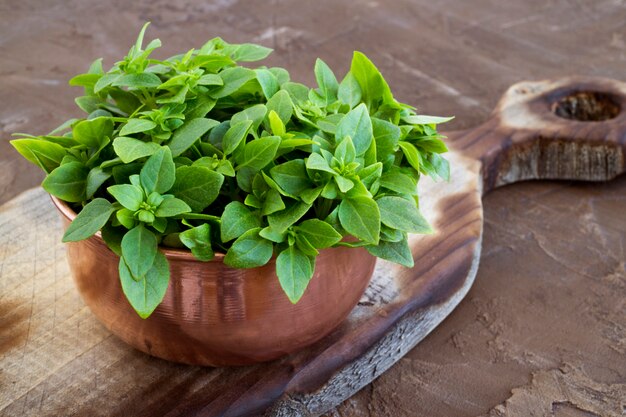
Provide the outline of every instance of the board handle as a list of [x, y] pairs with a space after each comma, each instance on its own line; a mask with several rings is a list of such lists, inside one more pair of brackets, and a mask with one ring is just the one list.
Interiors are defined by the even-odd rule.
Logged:
[[487, 121], [476, 128], [450, 135], [450, 146], [456, 151], [482, 161], [483, 193], [499, 186], [528, 179], [558, 179], [600, 181], [611, 179], [626, 171], [626, 83], [610, 79], [583, 77], [569, 77], [560, 79], [518, 83], [508, 89]]

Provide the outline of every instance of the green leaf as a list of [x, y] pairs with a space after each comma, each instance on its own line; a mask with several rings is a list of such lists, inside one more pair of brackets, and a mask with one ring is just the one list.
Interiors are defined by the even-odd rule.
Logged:
[[165, 198], [158, 207], [154, 214], [158, 217], [171, 217], [179, 215], [179, 214], [191, 212], [192, 210], [183, 200], [176, 198]]
[[293, 195], [297, 195], [313, 186], [313, 185], [307, 175], [304, 159], [295, 159], [276, 166], [270, 169], [270, 174], [273, 180], [286, 192]]
[[362, 94], [362, 100], [372, 112], [377, 109], [379, 99], [390, 103], [393, 99], [389, 87], [379, 71], [369, 59], [361, 52], [355, 51], [353, 57], [350, 70], [360, 86]]
[[358, 156], [362, 155], [367, 151], [371, 144], [373, 135], [372, 123], [367, 109], [364, 104], [360, 104], [344, 116], [344, 117], [337, 126], [336, 137], [338, 142], [347, 136], [351, 137], [355, 147]]
[[293, 103], [290, 96], [288, 92], [284, 90], [280, 90], [271, 97], [268, 101], [266, 105], [268, 112], [275, 111], [285, 126], [289, 121], [293, 113]]
[[141, 188], [134, 185], [128, 184], [121, 184], [108, 187], [107, 190], [120, 204], [126, 208], [134, 212], [139, 209], [141, 204], [144, 200], [144, 194]]
[[315, 153], [311, 153], [307, 160], [306, 164], [306, 168], [313, 170], [323, 171], [328, 172], [334, 175], [338, 175], [329, 165], [325, 158], [319, 154]]
[[294, 224], [309, 211], [312, 205], [301, 202], [297, 202], [285, 210], [273, 214], [268, 216], [268, 220], [269, 224], [274, 231], [281, 233], [287, 230], [290, 226]]
[[428, 159], [434, 171], [434, 175], [429, 172], [430, 177], [439, 177], [445, 181], [449, 181], [450, 177], [450, 169], [449, 162], [445, 158], [440, 155], [436, 154], [431, 154]]
[[115, 79], [112, 85], [118, 87], [127, 87], [131, 89], [151, 88], [155, 88], [160, 86], [162, 82], [158, 76], [154, 74], [145, 72], [147, 73], [129, 74], [123, 75]]
[[157, 245], [157, 240], [155, 235], [141, 224], [139, 224], [125, 234], [121, 246], [123, 258], [131, 273], [135, 279], [139, 279], [145, 275], [151, 268], [158, 252]]
[[376, 118], [372, 118], [373, 134], [375, 138], [377, 151], [378, 155], [386, 155], [394, 153], [397, 149], [399, 141], [402, 135], [400, 128], [392, 123]]
[[247, 82], [255, 78], [256, 74], [253, 70], [242, 67], [235, 67], [233, 68], [227, 68], [221, 71], [219, 74], [223, 81], [223, 85], [214, 91], [209, 93], [211, 97], [217, 99], [229, 96], [237, 91]]
[[342, 200], [340, 204], [338, 213], [341, 226], [350, 234], [362, 240], [372, 244], [378, 244], [380, 232], [380, 222], [381, 216], [378, 206], [375, 201], [367, 197], [356, 197], [354, 198]]
[[404, 155], [409, 163], [416, 171], [420, 172], [420, 158], [419, 151], [411, 143], [404, 141], [399, 141], [399, 145]]
[[401, 119], [410, 124], [425, 125], [433, 124], [435, 125], [445, 123], [455, 118], [453, 117], [444, 117], [421, 115], [409, 115], [411, 116], [406, 116]]
[[201, 212], [213, 202], [217, 198], [224, 179], [222, 175], [207, 168], [202, 166], [180, 166], [176, 171], [176, 180], [170, 192], [185, 202], [191, 207], [194, 212]]
[[149, 131], [156, 127], [156, 123], [150, 120], [142, 119], [128, 119], [127, 123], [123, 126], [119, 133], [120, 136], [125, 136], [133, 134], [138, 133]]
[[269, 215], [282, 210], [286, 207], [283, 201], [279, 192], [273, 189], [269, 189], [266, 194], [262, 206], [261, 214], [265, 216]]
[[190, 147], [207, 132], [219, 124], [216, 120], [201, 118], [197, 118], [188, 121], [175, 131], [168, 145], [171, 150], [172, 156], [175, 157], [180, 155]]
[[115, 210], [112, 204], [104, 198], [97, 198], [86, 205], [78, 214], [66, 230], [63, 238], [63, 242], [79, 241], [87, 238], [93, 235], [103, 227], [107, 222], [112, 214]]
[[414, 266], [414, 259], [406, 237], [406, 235], [403, 240], [396, 242], [381, 241], [378, 246], [367, 246], [366, 248], [369, 253], [379, 258], [384, 259], [411, 268]]
[[243, 110], [233, 115], [231, 119], [231, 126], [243, 121], [249, 120], [252, 121], [252, 128], [255, 132], [261, 123], [264, 119], [267, 113], [267, 107], [263, 104], [258, 104], [246, 108]]
[[279, 254], [276, 261], [276, 271], [281, 286], [290, 301], [294, 304], [298, 302], [304, 293], [313, 275], [313, 267], [307, 256], [294, 246], [290, 246]]
[[169, 266], [167, 260], [164, 255], [158, 252], [154, 259], [154, 263], [148, 271], [141, 277], [137, 280], [135, 280], [123, 258], [120, 259], [119, 268], [119, 272], [122, 289], [128, 301], [141, 318], [145, 319], [151, 315], [158, 305], [162, 302], [168, 287], [170, 275]]
[[125, 164], [132, 162], [140, 158], [150, 156], [157, 152], [162, 147], [155, 142], [145, 142], [141, 140], [129, 137], [117, 137], [113, 142], [113, 147], [115, 152]]
[[73, 126], [73, 139], [90, 148], [94, 148], [99, 149], [103, 144], [109, 140], [113, 132], [113, 123], [109, 118], [103, 117], [99, 117], [94, 119], [81, 121]]
[[232, 153], [246, 137], [252, 125], [252, 120], [244, 120], [240, 122], [232, 125], [225, 134], [222, 141], [222, 147], [225, 154], [228, 155]]
[[318, 249], [322, 249], [330, 247], [341, 241], [342, 236], [328, 223], [318, 219], [311, 219], [303, 222], [297, 226], [297, 232], [304, 235], [313, 246]]
[[46, 191], [62, 200], [69, 202], [80, 202], [85, 199], [86, 189], [86, 182], [89, 171], [89, 169], [79, 162], [70, 162], [60, 166], [52, 171], [42, 182], [42, 186]]
[[340, 101], [348, 105], [351, 109], [357, 106], [361, 101], [362, 94], [359, 84], [354, 76], [350, 71], [347, 74], [340, 84], [338, 90], [338, 97]]
[[376, 202], [380, 210], [380, 214], [382, 223], [392, 228], [411, 233], [422, 233], [420, 234], [432, 233], [432, 228], [420, 213], [414, 203], [401, 197], [389, 196], [379, 198]]
[[316, 61], [314, 69], [315, 76], [320, 90], [326, 102], [326, 105], [333, 103], [337, 100], [337, 94], [339, 86], [335, 75], [325, 62], [318, 58]]
[[236, 268], [252, 268], [264, 265], [271, 259], [273, 252], [273, 244], [259, 235], [260, 228], [256, 228], [247, 231], [234, 242], [224, 258], [224, 263], [229, 266]]
[[179, 234], [179, 238], [184, 245], [191, 250], [192, 254], [200, 261], [210, 261], [215, 256], [211, 244], [210, 224], [205, 223], [201, 225], [185, 231]]
[[356, 150], [352, 140], [350, 136], [345, 136], [341, 141], [335, 150], [334, 156], [345, 164], [351, 163], [355, 160], [356, 156]]
[[101, 227], [101, 232], [102, 238], [108, 247], [117, 255], [121, 257], [122, 256], [121, 247], [121, 243], [123, 236], [126, 232], [126, 230], [122, 228], [118, 227], [114, 227], [109, 223]]
[[46, 140], [25, 138], [26, 139], [15, 139], [10, 142], [20, 154], [30, 162], [37, 165], [46, 172], [49, 173], [59, 166], [67, 152], [64, 147], [58, 144], [45, 141]]
[[134, 211], [124, 208], [116, 211], [116, 217], [117, 221], [127, 229], [131, 229], [135, 227], [137, 220], [134, 215]]
[[380, 186], [392, 191], [402, 194], [406, 194], [413, 195], [417, 193], [417, 185], [415, 181], [410, 177], [400, 172], [390, 171], [383, 174], [380, 179]]
[[86, 180], [86, 199], [91, 199], [96, 192], [102, 184], [108, 180], [112, 175], [99, 167], [95, 167], [90, 170]]
[[170, 148], [166, 147], [162, 147], [147, 160], [140, 173], [141, 183], [148, 194], [155, 192], [162, 194], [171, 189], [176, 179], [176, 171]]
[[261, 220], [258, 213], [251, 211], [243, 204], [237, 201], [233, 201], [226, 206], [221, 217], [221, 226], [220, 233], [222, 242], [227, 242], [240, 236], [249, 230], [261, 227]]
[[260, 170], [273, 161], [281, 141], [280, 137], [276, 136], [268, 136], [253, 140], [245, 145], [244, 152], [244, 162], [239, 165], [240, 167], [247, 166], [257, 170]]
[[280, 86], [276, 77], [272, 72], [267, 69], [256, 69], [256, 78], [260, 85], [264, 95], [268, 100], [279, 90]]
[[270, 125], [271, 130], [274, 135], [281, 136], [285, 135], [286, 129], [284, 124], [277, 113], [272, 109], [269, 113], [268, 118]]
[[259, 45], [248, 43], [237, 45], [237, 47], [233, 53], [231, 54], [231, 58], [235, 61], [245, 62], [249, 62], [258, 61], [266, 58], [273, 50], [269, 48]]
[[342, 176], [338, 175], [334, 177], [335, 182], [336, 182], [339, 189], [342, 193], [346, 193], [354, 187], [354, 182]]

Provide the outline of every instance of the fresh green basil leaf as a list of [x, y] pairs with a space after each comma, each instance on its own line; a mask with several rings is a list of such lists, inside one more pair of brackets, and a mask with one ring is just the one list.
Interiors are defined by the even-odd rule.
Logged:
[[273, 252], [273, 244], [259, 235], [260, 228], [256, 228], [249, 230], [237, 238], [224, 257], [224, 263], [229, 266], [236, 268], [252, 268], [264, 265], [271, 259]]
[[241, 111], [233, 115], [231, 119], [231, 126], [233, 126], [240, 122], [248, 120], [252, 122], [252, 130], [255, 131], [257, 130], [259, 126], [266, 116], [267, 112], [267, 107], [263, 104], [259, 104], [252, 106], [248, 107]]
[[129, 137], [121, 137], [117, 137], [113, 142], [113, 147], [115, 152], [125, 164], [129, 163], [141, 158], [153, 155], [155, 153], [162, 147], [155, 142], [145, 142], [141, 140]]
[[404, 155], [409, 163], [416, 171], [420, 171], [420, 158], [418, 150], [411, 143], [404, 141], [399, 141], [399, 145]]
[[121, 257], [122, 256], [121, 247], [121, 242], [126, 230], [122, 228], [117, 227], [113, 227], [109, 222], [101, 228], [101, 232], [102, 238], [108, 247], [112, 251], [117, 255]]
[[101, 185], [105, 182], [111, 177], [111, 173], [105, 171], [99, 167], [95, 167], [90, 170], [86, 180], [86, 198], [91, 199], [97, 191]]
[[306, 171], [305, 162], [301, 158], [296, 160], [292, 160], [276, 166], [270, 169], [270, 174], [272, 178], [278, 185], [282, 189], [292, 195], [297, 195], [306, 190], [312, 187], [312, 183], [308, 177]]
[[339, 122], [335, 136], [338, 142], [348, 136], [351, 137], [355, 147], [357, 156], [363, 155], [371, 145], [373, 133], [372, 123], [367, 108], [364, 104], [360, 104], [344, 116], [344, 118]]
[[276, 77], [272, 72], [267, 69], [256, 69], [256, 78], [260, 85], [264, 95], [266, 99], [270, 99], [279, 90], [280, 86]]
[[400, 128], [394, 124], [377, 118], [371, 118], [373, 130], [373, 134], [375, 138], [376, 146], [378, 155], [386, 155], [394, 153], [398, 147], [398, 143], [402, 135]]
[[352, 163], [356, 157], [356, 150], [352, 140], [350, 136], [345, 136], [339, 143], [334, 153], [335, 157], [343, 163], [346, 164]]
[[218, 195], [224, 179], [222, 175], [205, 167], [199, 166], [180, 166], [176, 171], [176, 180], [170, 192], [185, 202], [196, 212], [200, 212], [210, 205], [216, 199]]
[[134, 278], [138, 279], [144, 276], [152, 267], [158, 252], [157, 245], [157, 240], [155, 235], [141, 224], [139, 224], [125, 234], [121, 246], [123, 258], [131, 273]]
[[201, 225], [185, 231], [179, 234], [179, 239], [186, 247], [190, 249], [193, 255], [200, 261], [209, 261], [214, 258], [214, 253], [211, 244], [210, 224], [205, 223]]
[[438, 154], [434, 153], [428, 156], [428, 160], [430, 163], [434, 172], [435, 173], [429, 173], [430, 176], [434, 178], [439, 177], [445, 181], [449, 181], [450, 177], [450, 169], [449, 162], [445, 158]]
[[42, 183], [42, 187], [49, 193], [57, 197], [62, 200], [69, 202], [80, 202], [85, 199], [86, 189], [86, 182], [89, 171], [89, 169], [79, 162], [70, 162], [59, 166], [55, 169], [46, 177]]
[[284, 124], [278, 115], [274, 110], [271, 110], [268, 115], [268, 118], [271, 130], [274, 135], [281, 136], [285, 135], [286, 129]]
[[262, 60], [266, 58], [273, 50], [269, 48], [259, 45], [247, 43], [243, 44], [237, 45], [237, 47], [231, 55], [231, 57], [234, 61], [245, 62], [250, 62]]
[[24, 138], [12, 140], [11, 143], [20, 154], [30, 162], [37, 165], [47, 173], [51, 172], [59, 166], [67, 152], [64, 147], [58, 144], [49, 142], [39, 139]]
[[291, 98], [288, 92], [284, 90], [280, 90], [273, 95], [268, 101], [266, 105], [268, 112], [275, 111], [284, 125], [287, 125], [292, 116], [293, 112], [293, 103]]
[[281, 141], [280, 137], [274, 136], [268, 136], [253, 140], [246, 144], [244, 150], [244, 161], [239, 166], [241, 167], [246, 166], [258, 170], [260, 170], [273, 161]]
[[63, 242], [70, 242], [83, 240], [93, 235], [103, 227], [107, 222], [112, 214], [115, 210], [112, 204], [104, 198], [97, 198], [86, 205], [78, 214], [66, 230], [63, 238]]
[[118, 87], [127, 87], [131, 89], [154, 88], [158, 87], [163, 83], [160, 79], [156, 74], [150, 73], [141, 73], [137, 74], [126, 74], [119, 77], [114, 80], [111, 85]]
[[444, 117], [421, 115], [411, 115], [409, 116], [402, 117], [402, 120], [410, 124], [419, 125], [431, 125], [429, 124], [435, 125], [445, 123], [455, 118], [453, 117]]
[[319, 154], [315, 153], [311, 153], [307, 160], [306, 164], [306, 168], [311, 170], [315, 170], [328, 172], [334, 175], [338, 175], [337, 172], [332, 169], [328, 164], [324, 157]]
[[189, 148], [208, 131], [218, 125], [220, 123], [215, 120], [203, 118], [198, 118], [187, 121], [175, 131], [168, 145], [171, 150], [172, 156], [179, 156]]
[[171, 151], [169, 147], [163, 147], [153, 154], [146, 162], [140, 172], [141, 183], [148, 194], [155, 192], [162, 194], [166, 193], [173, 185], [176, 179], [176, 170]]
[[354, 76], [350, 71], [347, 74], [340, 84], [338, 90], [338, 97], [340, 101], [348, 105], [351, 109], [357, 106], [361, 101], [362, 94], [359, 84]]
[[147, 272], [136, 280], [133, 276], [129, 268], [122, 257], [120, 260], [119, 267], [119, 272], [122, 289], [128, 301], [141, 318], [145, 319], [149, 317], [163, 300], [169, 284], [170, 274], [168, 262], [164, 255], [158, 252], [154, 259], [154, 263]]
[[125, 136], [133, 134], [138, 133], [149, 131], [156, 127], [156, 123], [150, 120], [142, 119], [129, 119], [126, 123], [121, 129], [119, 133], [120, 136]]
[[403, 231], [413, 233], [419, 233], [423, 234], [432, 233], [432, 228], [421, 214], [413, 202], [407, 200], [401, 197], [389, 196], [379, 198], [376, 202], [379, 208], [382, 223], [389, 227]]
[[369, 253], [377, 257], [411, 268], [414, 266], [414, 259], [406, 237], [406, 235], [403, 240], [396, 242], [381, 241], [378, 246], [365, 246]]
[[320, 249], [328, 248], [341, 241], [342, 237], [335, 229], [335, 228], [326, 222], [318, 219], [309, 219], [298, 225], [296, 229], [298, 234], [303, 234], [307, 239], [315, 248]]
[[228, 155], [232, 153], [246, 137], [252, 125], [252, 120], [244, 120], [238, 123], [234, 124], [233, 123], [225, 134], [222, 141], [222, 147], [225, 154]]
[[107, 190], [120, 204], [131, 211], [135, 211], [139, 209], [141, 204], [144, 200], [144, 194], [141, 188], [137, 186], [129, 184], [121, 184], [108, 187]]
[[335, 75], [325, 62], [318, 58], [316, 61], [314, 69], [315, 76], [320, 90], [325, 100], [325, 105], [331, 104], [337, 100], [337, 94], [339, 86]]
[[288, 208], [284, 210], [268, 216], [268, 222], [272, 229], [279, 233], [286, 231], [290, 226], [294, 224], [308, 212], [312, 205], [301, 202], [298, 202], [293, 204]]
[[133, 229], [137, 224], [137, 220], [135, 217], [135, 212], [126, 208], [122, 208], [116, 212], [116, 218], [119, 223], [127, 229]]
[[212, 98], [218, 99], [229, 96], [237, 91], [246, 83], [256, 77], [256, 73], [250, 69], [242, 67], [235, 67], [233, 68], [227, 68], [220, 72], [219, 74], [223, 81], [223, 85], [215, 90], [209, 93]]
[[410, 177], [400, 172], [394, 171], [390, 171], [383, 174], [380, 179], [380, 186], [392, 191], [403, 194], [413, 195], [417, 193], [417, 185], [415, 181]]
[[108, 141], [112, 135], [113, 131], [113, 122], [108, 118], [101, 117], [90, 120], [85, 120], [78, 123], [73, 126], [73, 139], [90, 148], [99, 149], [102, 145], [104, 143]]
[[354, 186], [354, 182], [349, 179], [339, 175], [333, 177], [339, 189], [342, 193], [346, 193], [351, 190]]
[[379, 71], [369, 59], [361, 52], [355, 51], [353, 55], [350, 71], [357, 81], [360, 87], [362, 94], [362, 99], [372, 113], [377, 109], [379, 101], [388, 102], [394, 101], [389, 87]]
[[158, 217], [171, 217], [179, 215], [179, 214], [191, 212], [192, 210], [183, 200], [176, 198], [165, 198], [159, 205], [154, 213]]
[[312, 265], [307, 256], [294, 246], [290, 246], [279, 254], [276, 261], [276, 272], [281, 286], [290, 301], [295, 304], [300, 300], [306, 289], [313, 275], [314, 271]]
[[245, 205], [237, 201], [233, 201], [226, 206], [221, 217], [221, 227], [220, 231], [221, 239], [224, 243], [237, 238], [249, 230], [261, 227], [261, 219], [257, 212], [250, 211]]
[[272, 214], [285, 209], [285, 205], [283, 201], [279, 192], [273, 189], [271, 189], [266, 192], [265, 198], [262, 204], [261, 210], [261, 214], [265, 216]]
[[356, 197], [354, 198], [342, 200], [340, 204], [338, 213], [341, 226], [350, 234], [366, 242], [376, 245], [379, 241], [381, 216], [378, 206], [375, 201], [367, 197]]

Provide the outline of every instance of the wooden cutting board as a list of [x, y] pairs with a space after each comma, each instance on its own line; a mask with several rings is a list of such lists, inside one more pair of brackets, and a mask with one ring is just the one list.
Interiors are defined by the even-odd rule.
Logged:
[[48, 196], [40, 188], [29, 190], [0, 208], [0, 416], [300, 416], [319, 415], [335, 407], [385, 371], [434, 329], [466, 295], [475, 277], [480, 256], [483, 219], [481, 196], [495, 187], [527, 179], [569, 179], [606, 181], [625, 171], [626, 131], [626, 83], [603, 79], [571, 78], [516, 84], [507, 91], [489, 119], [478, 128], [449, 134], [452, 180], [448, 183], [434, 183], [425, 178], [420, 185], [422, 210], [437, 230], [434, 235], [410, 237], [416, 266], [408, 269], [379, 261], [372, 281], [361, 301], [343, 325], [324, 340], [297, 354], [269, 363], [249, 367], [217, 369], [172, 364], [133, 350], [106, 331], [87, 310], [73, 287], [60, 238], [61, 224]]

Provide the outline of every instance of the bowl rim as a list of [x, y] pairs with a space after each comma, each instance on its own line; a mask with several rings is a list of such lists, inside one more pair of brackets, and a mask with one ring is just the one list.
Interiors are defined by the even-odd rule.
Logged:
[[[200, 261], [187, 249], [182, 249], [159, 246], [159, 250], [169, 259], [174, 259], [206, 263], [217, 262], [222, 263], [225, 256], [224, 253], [216, 251], [214, 258], [208, 261]], [[54, 205], [64, 218], [71, 222], [76, 218], [77, 214], [69, 205], [69, 203], [50, 194], [50, 197]], [[100, 231], [92, 236], [106, 245]], [[111, 249], [107, 245], [107, 249]]]

